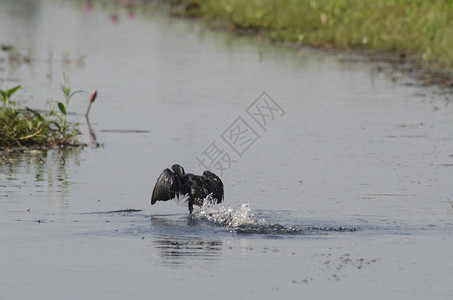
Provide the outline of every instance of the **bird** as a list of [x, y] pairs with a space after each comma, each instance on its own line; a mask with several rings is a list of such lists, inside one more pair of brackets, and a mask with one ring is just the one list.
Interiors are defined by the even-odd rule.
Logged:
[[202, 175], [186, 174], [184, 168], [178, 164], [174, 164], [171, 168], [171, 170], [167, 168], [160, 174], [154, 187], [151, 198], [151, 205], [154, 205], [158, 201], [167, 201], [176, 197], [179, 201], [179, 196], [188, 196], [187, 200], [189, 212], [192, 215], [194, 204], [201, 207], [205, 201], [209, 201], [213, 203], [221, 203], [224, 198], [224, 188], [221, 179], [213, 173], [209, 171], [204, 171]]

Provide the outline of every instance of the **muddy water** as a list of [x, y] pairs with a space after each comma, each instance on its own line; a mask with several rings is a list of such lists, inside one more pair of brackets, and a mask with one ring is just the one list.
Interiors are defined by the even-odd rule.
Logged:
[[[452, 210], [453, 134], [453, 107], [441, 90], [416, 87], [411, 80], [397, 74], [396, 84], [372, 65], [305, 50], [297, 51], [269, 46], [261, 41], [210, 32], [194, 21], [169, 19], [153, 9], [120, 9], [114, 6], [88, 8], [80, 4], [56, 1], [7, 1], [0, 3], [0, 43], [16, 45], [23, 57], [31, 53], [32, 62], [7, 62], [8, 53], [0, 52], [0, 86], [22, 84], [23, 88], [17, 99], [21, 104], [46, 110], [49, 97], [59, 99], [63, 70], [73, 89], [98, 90], [100, 95], [90, 112], [90, 125], [101, 147], [93, 147], [84, 115], [88, 102], [88, 93], [75, 96], [69, 106], [71, 122], [79, 122], [83, 140], [91, 145], [82, 150], [37, 152], [1, 156], [0, 193], [0, 299], [122, 299], [127, 297], [248, 298], [384, 299], [450, 299], [453, 292]], [[225, 205], [201, 208], [190, 217], [185, 202], [169, 201], [150, 206], [150, 194], [160, 171], [178, 161], [190, 172], [201, 173], [204, 169], [199, 161], [210, 165], [225, 183]]]

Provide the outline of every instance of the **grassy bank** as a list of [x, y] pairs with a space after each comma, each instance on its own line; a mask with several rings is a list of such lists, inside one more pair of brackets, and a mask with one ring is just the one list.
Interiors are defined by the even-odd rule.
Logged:
[[453, 70], [453, 2], [449, 0], [265, 0], [184, 0], [187, 14], [199, 16], [211, 24], [224, 27], [241, 32], [255, 32], [266, 35], [272, 40], [280, 42], [288, 42], [319, 47], [346, 49], [365, 49], [373, 51], [387, 51], [391, 54], [403, 56], [415, 55], [418, 62], [432, 68], [441, 68]]

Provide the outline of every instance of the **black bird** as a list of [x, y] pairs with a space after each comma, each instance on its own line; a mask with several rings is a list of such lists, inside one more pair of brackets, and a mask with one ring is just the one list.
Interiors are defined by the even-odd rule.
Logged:
[[191, 174], [186, 174], [182, 166], [178, 164], [174, 164], [171, 169], [166, 168], [158, 178], [152, 193], [151, 201], [151, 205], [155, 204], [158, 201], [167, 201], [176, 197], [179, 199], [179, 195], [188, 196], [188, 204], [189, 212], [192, 213], [194, 204], [202, 207], [204, 201], [209, 197], [213, 203], [222, 203], [224, 196], [223, 184], [219, 177], [210, 171], [204, 171], [202, 176]]

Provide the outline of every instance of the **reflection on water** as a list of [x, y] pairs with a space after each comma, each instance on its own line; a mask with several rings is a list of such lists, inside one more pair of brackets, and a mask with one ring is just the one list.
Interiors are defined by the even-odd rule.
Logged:
[[2, 194], [13, 196], [18, 189], [26, 189], [27, 187], [34, 186], [36, 192], [49, 194], [58, 193], [63, 200], [69, 190], [71, 170], [68, 173], [68, 169], [73, 169], [80, 166], [80, 150], [74, 149], [65, 149], [63, 150], [34, 150], [21, 153], [6, 153], [0, 154], [0, 171], [3, 183], [2, 188]]
[[221, 239], [210, 237], [212, 228], [205, 228], [195, 220], [187, 216], [171, 215], [162, 215], [158, 216], [151, 216], [150, 219], [152, 228], [156, 232], [156, 236], [153, 240], [153, 245], [158, 251], [158, 256], [162, 259], [161, 263], [164, 265], [184, 265], [195, 259], [206, 261], [218, 260], [220, 258], [223, 243]]
[[222, 241], [208, 238], [185, 236], [164, 236], [158, 237], [153, 241], [155, 248], [159, 250], [158, 254], [162, 259], [162, 265], [183, 265], [194, 259], [199, 259], [205, 261], [219, 260], [222, 252]]

